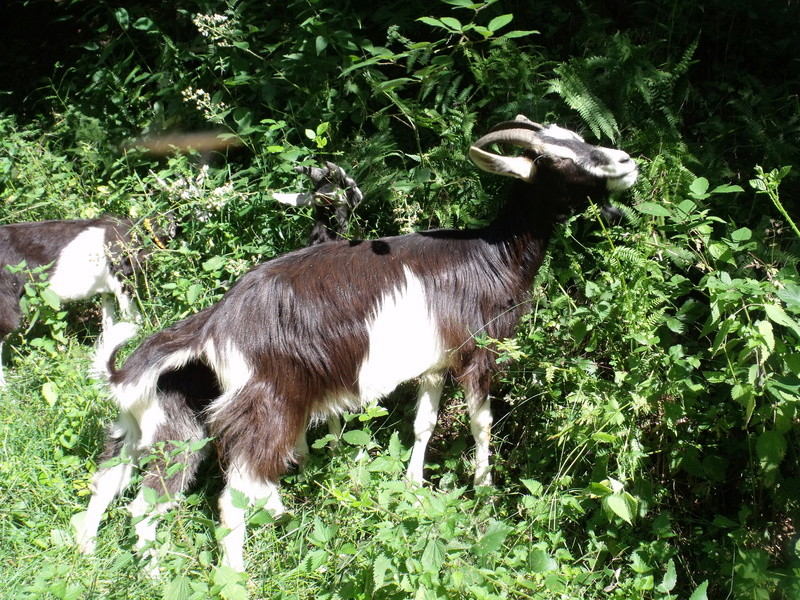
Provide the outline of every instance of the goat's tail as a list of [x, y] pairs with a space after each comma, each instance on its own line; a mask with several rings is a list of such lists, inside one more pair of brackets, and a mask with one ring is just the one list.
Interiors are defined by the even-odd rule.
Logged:
[[91, 369], [91, 375], [99, 381], [108, 382], [113, 374], [116, 373], [115, 361], [116, 355], [119, 350], [124, 344], [135, 336], [138, 331], [138, 327], [135, 323], [125, 322], [119, 322], [104, 330], [98, 343]]

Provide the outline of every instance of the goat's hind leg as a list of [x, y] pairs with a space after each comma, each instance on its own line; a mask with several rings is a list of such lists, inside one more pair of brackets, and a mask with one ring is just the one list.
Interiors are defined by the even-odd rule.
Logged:
[[248, 506], [263, 502], [263, 508], [272, 512], [274, 518], [284, 514], [285, 510], [279, 496], [278, 484], [252, 475], [249, 466], [245, 464], [233, 464], [226, 469], [226, 486], [219, 499], [220, 519], [222, 527], [228, 530], [221, 542], [223, 565], [244, 573], [244, 558], [243, 551], [247, 522], [247, 507], [242, 505], [242, 501], [237, 499], [237, 493], [242, 496]]
[[152, 436], [152, 441], [148, 448], [141, 451], [148, 454], [144, 460], [146, 464], [141, 490], [127, 508], [131, 515], [137, 539], [136, 544], [137, 551], [141, 556], [149, 559], [148, 571], [150, 575], [157, 575], [157, 564], [155, 550], [157, 520], [175, 505], [179, 497], [191, 484], [206, 454], [206, 449], [192, 446], [203, 439], [205, 430], [198, 418], [185, 406], [180, 415], [168, 415], [167, 419], [156, 428]]
[[[93, 554], [96, 544], [96, 535], [103, 515], [112, 501], [128, 487], [132, 477], [137, 448], [141, 433], [136, 422], [130, 415], [122, 413], [108, 435], [105, 449], [99, 460], [100, 466], [92, 480], [92, 494], [87, 510], [73, 517], [72, 521], [79, 550], [85, 554]], [[110, 461], [116, 461], [113, 465], [103, 466]]]

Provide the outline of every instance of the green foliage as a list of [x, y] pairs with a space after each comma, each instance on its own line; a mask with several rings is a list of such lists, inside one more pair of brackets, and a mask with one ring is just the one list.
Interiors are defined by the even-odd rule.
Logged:
[[[481, 177], [463, 156], [470, 143], [493, 123], [523, 113], [540, 122], [557, 122], [632, 152], [642, 171], [631, 201], [621, 197], [622, 224], [607, 225], [594, 207], [560, 228], [532, 294], [530, 310], [514, 340], [479, 339], [505, 368], [494, 396], [496, 492], [471, 490], [469, 431], [458, 394], [443, 413], [426, 470], [432, 484], [416, 490], [401, 481], [411, 442], [411, 390], [351, 416], [334, 452], [322, 435], [305, 470], [286, 476], [283, 488], [291, 516], [278, 523], [262, 509], [252, 511], [248, 579], [219, 567], [213, 505], [220, 481], [212, 460], [201, 484], [168, 513], [155, 545], [162, 573], [157, 581], [143, 575], [123, 503], [115, 504], [103, 525], [95, 559], [75, 554], [68, 524], [84, 508], [104, 425], [116, 411], [85, 375], [96, 316], [57, 306], [35, 269], [24, 290], [29, 329], [10, 341], [9, 389], [0, 391], [0, 501], [0, 556], [3, 588], [20, 598], [637, 598], [792, 598], [800, 595], [800, 443], [797, 426], [800, 389], [800, 322], [796, 174], [800, 121], [794, 39], [797, 3], [770, 2], [756, 10], [741, 0], [612, 5], [587, 0], [574, 5], [504, 1], [385, 2], [376, 8], [318, 0], [275, 3], [217, 0], [159, 5], [72, 0], [56, 3], [13, 3], [15, 29], [3, 32], [18, 56], [8, 56], [7, 92], [0, 93], [0, 223], [53, 218], [90, 218], [108, 212], [135, 218], [151, 257], [137, 284], [147, 330], [159, 329], [216, 301], [249, 266], [304, 244], [312, 213], [275, 205], [272, 192], [300, 189], [294, 166], [332, 159], [353, 174], [367, 195], [347, 235], [384, 235], [439, 226], [476, 226], [495, 212], [501, 182]], [[136, 148], [135, 140], [169, 131], [218, 131], [240, 143], [225, 154], [157, 156]], [[180, 226], [179, 236], [160, 249], [143, 223], [146, 216], [157, 222], [170, 210]], [[170, 473], [181, 468], [182, 445], [154, 448], [150, 457]]]

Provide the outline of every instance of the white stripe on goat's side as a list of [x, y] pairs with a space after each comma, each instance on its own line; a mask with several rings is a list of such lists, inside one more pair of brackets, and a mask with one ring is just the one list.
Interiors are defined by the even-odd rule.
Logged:
[[429, 303], [421, 280], [405, 267], [405, 285], [400, 285], [382, 298], [374, 316], [367, 324], [369, 344], [368, 354], [360, 368], [358, 379], [360, 397], [365, 401], [384, 396], [392, 391], [401, 383], [418, 376], [444, 363], [446, 357], [437, 323], [432, 319]]
[[186, 348], [169, 355], [160, 365], [155, 365], [131, 383], [124, 383], [111, 386], [114, 397], [121, 410], [130, 413], [136, 420], [140, 420], [142, 414], [152, 405], [158, 403], [157, 390], [157, 382], [162, 373], [174, 369], [178, 369], [194, 358], [195, 354], [193, 350]]
[[243, 353], [236, 347], [232, 341], [228, 341], [223, 349], [219, 352], [213, 340], [208, 340], [203, 347], [203, 352], [209, 363], [215, 367], [215, 374], [224, 393], [211, 403], [207, 410], [212, 420], [222, 411], [224, 412], [230, 401], [252, 378], [253, 370]]
[[49, 278], [50, 289], [64, 300], [73, 300], [89, 298], [95, 294], [112, 290], [116, 294], [121, 284], [109, 272], [105, 249], [105, 240], [106, 230], [99, 227], [90, 227], [76, 236], [72, 241], [63, 248]]

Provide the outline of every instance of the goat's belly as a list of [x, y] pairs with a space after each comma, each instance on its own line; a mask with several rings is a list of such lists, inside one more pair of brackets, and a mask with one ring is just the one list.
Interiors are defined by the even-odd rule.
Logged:
[[105, 230], [98, 228], [90, 228], [80, 234], [63, 249], [51, 273], [50, 280], [50, 289], [62, 299], [67, 301], [88, 298], [99, 293], [107, 293], [113, 290], [116, 281], [109, 272], [104, 246]]
[[433, 317], [421, 281], [406, 270], [406, 285], [393, 290], [383, 298], [374, 317], [367, 324], [369, 350], [359, 370], [359, 394], [364, 401], [384, 396], [393, 390], [401, 383], [430, 371], [443, 369], [446, 364], [446, 354], [438, 325]]

